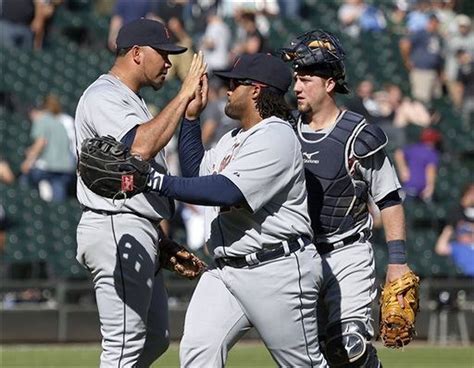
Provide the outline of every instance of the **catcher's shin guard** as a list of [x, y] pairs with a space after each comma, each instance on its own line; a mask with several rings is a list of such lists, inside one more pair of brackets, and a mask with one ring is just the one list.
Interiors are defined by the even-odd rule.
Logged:
[[330, 367], [359, 368], [381, 368], [382, 365], [377, 356], [376, 350], [370, 342], [370, 335], [367, 330], [365, 324], [359, 320], [351, 320], [342, 322], [329, 328], [327, 332], [327, 336], [322, 349], [325, 357]]

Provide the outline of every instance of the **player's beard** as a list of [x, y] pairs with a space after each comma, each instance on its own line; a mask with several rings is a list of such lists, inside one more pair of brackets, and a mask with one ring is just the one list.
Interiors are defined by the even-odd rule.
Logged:
[[303, 101], [298, 101], [297, 104], [298, 111], [305, 114], [311, 112], [311, 110], [312, 110], [310, 106], [307, 102]]
[[231, 103], [230, 101], [227, 101], [224, 111], [227, 116], [231, 118], [236, 120], [240, 120], [240, 113], [238, 113], [242, 110], [235, 102]]

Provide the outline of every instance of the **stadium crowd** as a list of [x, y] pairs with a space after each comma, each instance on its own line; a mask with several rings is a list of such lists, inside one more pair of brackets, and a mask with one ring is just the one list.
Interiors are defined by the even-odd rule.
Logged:
[[[357, 76], [358, 84], [352, 86], [352, 97], [340, 101], [344, 106], [365, 116], [368, 122], [382, 127], [390, 138], [389, 149], [396, 164], [407, 200], [430, 206], [438, 201], [446, 202], [436, 190], [438, 167], [445, 154], [446, 128], [450, 123], [439, 109], [441, 99], [447, 102], [462, 122], [464, 131], [469, 132], [473, 127], [474, 101], [474, 34], [471, 17], [461, 12], [462, 1], [451, 0], [393, 0], [390, 4], [360, 0], [338, 1], [337, 17], [341, 37], [348, 43], [364, 43], [365, 34], [396, 34], [400, 41], [393, 50], [401, 59], [406, 70], [397, 71], [411, 88], [393, 82], [390, 75], [383, 80], [370, 75]], [[168, 74], [167, 79], [183, 79], [192, 59], [193, 50], [203, 50], [210, 77], [209, 103], [202, 117], [203, 141], [206, 147], [213, 147], [221, 136], [238, 124], [223, 113], [226, 97], [226, 86], [218, 79], [213, 77], [213, 71], [228, 69], [239, 55], [275, 51], [274, 30], [288, 20], [293, 22], [308, 19], [308, 14], [314, 11], [314, 4], [324, 1], [282, 0], [236, 1], [228, 0], [185, 0], [163, 1], [144, 0], [88, 1], [60, 0], [7, 0], [2, 2], [0, 17], [0, 47], [30, 50], [40, 53], [55, 44], [55, 13], [65, 9], [72, 13], [86, 10], [109, 20], [106, 40], [90, 32], [68, 32], [69, 42], [74, 42], [93, 53], [107, 48], [112, 56], [115, 49], [115, 40], [120, 27], [135, 19], [145, 17], [163, 21], [179, 43], [189, 48], [188, 52], [170, 57], [174, 67]], [[31, 122], [30, 145], [24, 153], [20, 170], [10, 170], [6, 152], [1, 152], [0, 178], [7, 186], [30, 185], [44, 201], [62, 202], [74, 196], [74, 164], [75, 158], [73, 117], [75, 111], [61, 107], [61, 96], [50, 94], [39, 96], [43, 102], [23, 101], [7, 85], [2, 92], [1, 109], [27, 114]], [[438, 224], [439, 239], [435, 251], [442, 256], [455, 255], [460, 244], [465, 246], [463, 256], [474, 261], [474, 225], [473, 204], [464, 195], [461, 200], [464, 210], [454, 221], [450, 221], [442, 231], [444, 223]], [[192, 250], [204, 250], [203, 211], [199, 206], [178, 203], [178, 217], [167, 227], [170, 234], [185, 231], [187, 243]], [[0, 253], [8, 246], [8, 209], [0, 206]], [[172, 141], [166, 150], [172, 173], [179, 174], [176, 141]], [[409, 139], [412, 126], [416, 129], [417, 142]], [[471, 234], [459, 240], [459, 232]], [[472, 155], [473, 144], [466, 150]], [[467, 275], [473, 272], [461, 267]], [[467, 192], [472, 196], [472, 183]], [[290, 95], [288, 103], [295, 103]]]

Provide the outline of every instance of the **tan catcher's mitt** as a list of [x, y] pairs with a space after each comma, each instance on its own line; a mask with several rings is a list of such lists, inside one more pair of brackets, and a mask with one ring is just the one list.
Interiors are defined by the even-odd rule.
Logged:
[[[403, 277], [385, 285], [380, 298], [380, 334], [385, 346], [391, 348], [400, 348], [409, 343], [413, 338], [415, 334], [415, 321], [416, 315], [419, 309], [419, 278], [411, 271], [404, 274]], [[404, 308], [401, 307], [398, 301], [397, 295], [402, 295], [404, 302]]]
[[160, 252], [159, 261], [161, 267], [174, 272], [180, 276], [191, 280], [196, 278], [203, 273], [207, 266], [202, 260], [182, 246], [170, 239], [166, 238], [160, 241]]

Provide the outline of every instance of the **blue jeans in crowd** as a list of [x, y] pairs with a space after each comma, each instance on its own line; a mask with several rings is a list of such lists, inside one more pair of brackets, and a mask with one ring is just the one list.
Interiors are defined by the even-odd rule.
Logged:
[[0, 20], [0, 46], [10, 48], [14, 48], [33, 49], [33, 33], [30, 28], [30, 27], [22, 24], [18, 24], [5, 20]]
[[51, 172], [35, 168], [30, 170], [28, 174], [22, 178], [23, 183], [26, 182], [31, 185], [37, 188], [41, 181], [45, 181], [49, 183], [51, 187], [52, 191], [52, 202], [60, 202], [64, 201], [67, 197], [68, 193], [68, 189], [72, 183], [75, 177], [75, 175], [71, 173], [67, 173]]

